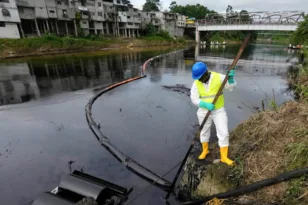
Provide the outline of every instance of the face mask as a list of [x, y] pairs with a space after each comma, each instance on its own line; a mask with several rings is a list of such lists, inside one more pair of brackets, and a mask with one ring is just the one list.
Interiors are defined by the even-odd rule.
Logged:
[[210, 73], [207, 71], [200, 79], [200, 81], [205, 83], [209, 80], [210, 76]]

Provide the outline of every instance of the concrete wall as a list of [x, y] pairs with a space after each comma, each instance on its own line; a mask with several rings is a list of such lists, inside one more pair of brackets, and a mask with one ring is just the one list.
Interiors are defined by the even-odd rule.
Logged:
[[95, 13], [95, 17], [94, 15], [93, 20], [98, 21], [105, 21], [104, 14], [103, 1], [101, 0], [96, 0], [95, 3], [95, 8], [94, 6], [95, 10], [94, 9]]
[[[118, 21], [121, 22], [128, 22], [127, 15], [127, 13], [125, 12], [119, 11], [118, 14]], [[132, 20], [132, 17], [131, 18]]]
[[84, 19], [82, 19], [80, 23], [81, 28], [86, 29], [90, 28], [89, 27], [89, 21]]
[[102, 22], [96, 22], [94, 23], [95, 29], [97, 29], [102, 30], [103, 28]]
[[[20, 22], [20, 19], [15, 0], [11, 0], [8, 2], [0, 2], [0, 21], [9, 22]], [[8, 16], [4, 15], [3, 16], [3, 12], [8, 12]]]
[[178, 27], [176, 31], [176, 35], [175, 36], [179, 37], [183, 37], [184, 36], [184, 32], [185, 28], [183, 27]]
[[58, 18], [57, 11], [56, 7], [47, 7], [48, 17], [51, 18]]
[[[1, 8], [0, 6], [0, 21], [9, 22], [20, 22], [20, 19], [19, 14], [17, 8]], [[9, 11], [10, 15], [11, 16], [3, 16], [2, 10], [5, 9]]]
[[57, 15], [60, 21], [61, 20], [68, 20], [75, 19], [75, 15], [76, 15], [75, 9], [72, 9], [68, 7], [66, 8], [57, 8]]
[[14, 39], [20, 38], [20, 33], [19, 35], [18, 27], [16, 23], [5, 22], [5, 27], [0, 27], [0, 38], [16, 38]]
[[123, 2], [123, 0], [113, 0], [113, 4], [116, 5], [123, 5], [121, 6], [125, 5]]
[[184, 33], [184, 29], [186, 28], [182, 27], [178, 27], [177, 25], [177, 21], [173, 20], [166, 20], [165, 30], [172, 36], [179, 37], [183, 37]]
[[51, 7], [56, 7], [57, 3], [56, 5], [56, 0], [45, 0], [46, 6]]
[[56, 3], [56, 0], [45, 0], [46, 5], [47, 9], [48, 17], [51, 18], [55, 18], [59, 17], [57, 15]]
[[103, 2], [103, 10], [108, 13], [109, 12], [113, 12], [114, 11], [114, 7], [112, 3], [107, 2]]
[[150, 12], [141, 12], [141, 22], [142, 20], [141, 26], [144, 28], [147, 24], [151, 22], [151, 19]]
[[36, 18], [38, 18], [47, 19], [48, 17], [48, 15], [46, 7], [35, 7], [35, 14]]
[[9, 0], [9, 2], [0, 2], [0, 8], [17, 8], [16, 3], [16, 1], [14, 0]]
[[141, 23], [141, 17], [139, 16], [134, 16], [134, 23], [142, 24]]
[[19, 14], [21, 19], [35, 19], [35, 10], [34, 8], [26, 7], [20, 7], [18, 8]]
[[167, 20], [176, 20], [176, 14], [170, 13], [164, 13], [165, 18], [164, 16], [164, 18]]
[[186, 27], [186, 17], [183, 15], [176, 14], [178, 15], [176, 15], [177, 21], [177, 26], [180, 27]]
[[16, 0], [17, 7], [18, 6], [33, 7], [34, 7], [35, 3], [34, 5], [34, 0]]
[[165, 30], [165, 24], [164, 13], [162, 12], [141, 12], [141, 26], [143, 27], [147, 26], [145, 25], [151, 22], [154, 25], [159, 27], [159, 30]]
[[46, 19], [48, 18], [48, 16], [45, 0], [34, 0], [35, 10], [35, 14], [37, 18], [41, 18]]

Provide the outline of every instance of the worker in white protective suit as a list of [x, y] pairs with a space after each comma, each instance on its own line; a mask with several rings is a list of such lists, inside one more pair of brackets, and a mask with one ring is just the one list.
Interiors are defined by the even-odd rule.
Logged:
[[[213, 120], [216, 127], [218, 142], [220, 149], [221, 162], [225, 163], [229, 165], [233, 165], [233, 161], [228, 158], [229, 137], [228, 126], [228, 120], [226, 112], [224, 106], [224, 97], [222, 92], [214, 106], [212, 103], [226, 75], [214, 72], [209, 72], [206, 63], [198, 62], [193, 65], [192, 70], [192, 76], [195, 81], [194, 82], [191, 89], [191, 95], [190, 95], [192, 103], [199, 107], [197, 114], [198, 119], [200, 126], [208, 110], [212, 111], [200, 134], [200, 139], [202, 146], [202, 152], [199, 158], [201, 160], [205, 158], [209, 152], [209, 142], [211, 126]], [[225, 89], [233, 90], [236, 85], [234, 78], [234, 70], [229, 72], [228, 82], [226, 84]]]

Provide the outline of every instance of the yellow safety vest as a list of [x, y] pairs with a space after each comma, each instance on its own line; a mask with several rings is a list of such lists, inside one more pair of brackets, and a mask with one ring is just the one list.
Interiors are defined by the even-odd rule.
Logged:
[[[195, 84], [196, 83], [199, 95], [199, 98], [203, 101], [208, 103], [212, 103], [219, 89], [222, 84], [220, 74], [215, 72], [211, 72], [212, 78], [211, 83], [208, 87], [208, 91], [206, 91], [205, 87], [204, 87], [202, 82], [198, 80], [195, 80]], [[218, 109], [222, 108], [224, 105], [224, 97], [222, 92], [215, 104], [215, 110]]]

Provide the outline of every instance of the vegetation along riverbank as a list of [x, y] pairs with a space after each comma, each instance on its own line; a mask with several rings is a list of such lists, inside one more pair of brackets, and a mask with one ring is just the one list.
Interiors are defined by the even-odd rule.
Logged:
[[173, 38], [164, 32], [159, 32], [154, 35], [150, 35], [141, 37], [136, 39], [122, 38], [103, 37], [95, 36], [94, 35], [81, 38], [65, 37], [60, 37], [53, 35], [45, 35], [41, 37], [34, 38], [16, 39], [0, 39], [0, 58], [6, 58], [32, 56], [41, 55], [56, 54], [76, 52], [85, 51], [91, 51], [100, 50], [121, 48], [136, 47], [143, 47], [166, 46], [185, 45], [189, 43], [193, 43], [193, 41], [188, 41], [182, 38]]
[[[308, 50], [301, 50], [298, 64], [288, 77], [288, 81], [296, 96], [296, 100], [283, 103], [282, 105], [277, 105], [273, 96], [268, 109], [263, 109], [259, 111], [254, 115], [237, 126], [230, 134], [230, 156], [235, 159], [236, 165], [232, 167], [219, 163], [215, 164], [211, 163], [215, 158], [219, 158], [219, 149], [217, 144], [210, 147], [210, 154], [207, 158], [206, 162], [199, 162], [193, 151], [185, 166], [183, 176], [178, 185], [178, 194], [185, 200], [200, 199], [210, 195], [216, 194], [248, 185], [258, 181], [274, 177], [280, 174], [299, 169], [307, 168], [308, 164], [308, 65], [307, 61], [308, 55]], [[304, 205], [308, 204], [308, 175], [303, 175], [301, 177], [263, 188], [236, 198], [237, 204], [267, 204]], [[300, 24], [299, 28], [292, 36], [292, 40], [297, 44], [307, 44], [308, 34], [308, 19], [306, 16], [306, 21]], [[218, 204], [225, 204], [222, 200]]]

